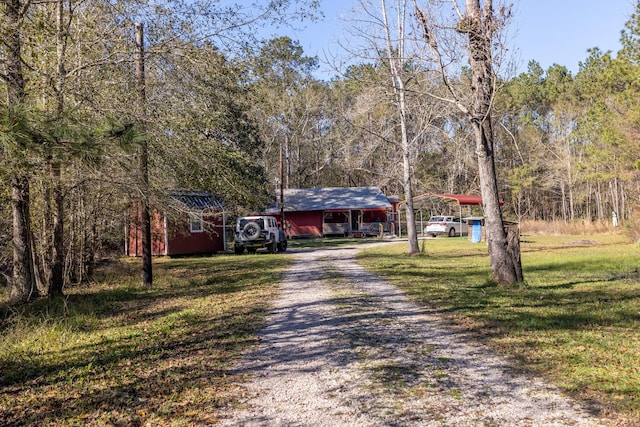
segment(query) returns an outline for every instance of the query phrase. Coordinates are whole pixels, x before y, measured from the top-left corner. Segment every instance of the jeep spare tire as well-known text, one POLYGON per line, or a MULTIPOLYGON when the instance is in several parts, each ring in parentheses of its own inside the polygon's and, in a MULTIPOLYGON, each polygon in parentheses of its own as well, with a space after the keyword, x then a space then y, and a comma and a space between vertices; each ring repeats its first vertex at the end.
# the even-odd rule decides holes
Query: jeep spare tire
POLYGON ((250 221, 243 227, 243 231, 248 240, 253 240, 257 239, 260 235, 261 229, 258 223, 254 221, 250 221))

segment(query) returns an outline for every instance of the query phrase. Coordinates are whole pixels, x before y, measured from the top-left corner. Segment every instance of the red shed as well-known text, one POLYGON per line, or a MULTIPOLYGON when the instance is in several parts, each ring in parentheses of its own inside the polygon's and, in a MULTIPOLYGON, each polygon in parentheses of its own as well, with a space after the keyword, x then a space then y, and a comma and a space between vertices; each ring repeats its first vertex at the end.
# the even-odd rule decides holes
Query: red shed
MULTIPOLYGON (((378 235, 382 232, 393 232, 393 222, 395 221, 397 198, 385 196, 378 187, 329 187, 327 188, 290 189, 283 189, 284 203, 284 214, 287 225, 286 232, 289 237, 313 237, 333 235, 378 235)), ((280 217, 280 206, 268 210, 268 214, 280 217)))
MULTIPOLYGON (((225 221, 224 206, 216 196, 206 192, 172 192, 166 209, 156 209, 151 213, 152 229, 152 255, 176 255, 209 254, 226 250, 225 232, 225 221)), ((126 229, 126 254, 130 256, 141 256, 142 252, 139 204, 134 203, 126 229)))

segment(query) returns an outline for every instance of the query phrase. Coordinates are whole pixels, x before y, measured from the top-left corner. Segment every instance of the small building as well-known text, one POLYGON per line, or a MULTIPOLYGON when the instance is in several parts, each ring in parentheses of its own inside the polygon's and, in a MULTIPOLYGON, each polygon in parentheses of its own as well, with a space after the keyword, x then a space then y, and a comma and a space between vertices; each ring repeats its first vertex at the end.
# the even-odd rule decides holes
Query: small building
MULTIPOLYGON (((161 209, 152 209, 151 216, 152 256, 171 256, 201 254, 210 254, 226 250, 225 230, 226 222, 223 203, 215 196, 206 192, 172 192, 165 207, 161 209)), ((141 220, 140 203, 133 204, 126 227, 126 242, 125 253, 130 256, 142 256, 142 236, 140 224, 141 220)))
MULTIPOLYGON (((291 189, 283 189, 284 203, 284 214, 286 225, 286 233, 289 238, 296 238, 330 236, 365 236, 393 232, 393 225, 396 215, 396 206, 399 201, 397 197, 386 197, 378 187, 328 187, 326 188, 291 189)), ((268 210, 268 214, 276 216, 280 219, 281 205, 268 210)))

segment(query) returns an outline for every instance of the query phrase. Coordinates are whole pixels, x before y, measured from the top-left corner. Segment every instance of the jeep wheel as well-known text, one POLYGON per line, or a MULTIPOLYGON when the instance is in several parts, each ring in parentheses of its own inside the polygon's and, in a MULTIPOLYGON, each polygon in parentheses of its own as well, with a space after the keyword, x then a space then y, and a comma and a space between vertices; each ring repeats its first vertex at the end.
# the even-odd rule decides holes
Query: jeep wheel
POLYGON ((276 253, 276 244, 273 240, 272 242, 266 245, 268 252, 272 254, 276 253))
POLYGON ((281 252, 286 252, 288 244, 286 240, 285 240, 278 242, 278 251, 281 252))
POLYGON ((456 232, 455 228, 451 228, 449 231, 448 236, 451 237, 455 237, 457 233, 456 232))
POLYGON ((243 228, 243 231, 248 240, 253 240, 257 239, 260 235, 261 230, 260 226, 257 222, 253 221, 249 221, 243 228))
POLYGON ((234 251, 236 255, 242 255, 244 251, 244 247, 240 245, 234 245, 234 251))

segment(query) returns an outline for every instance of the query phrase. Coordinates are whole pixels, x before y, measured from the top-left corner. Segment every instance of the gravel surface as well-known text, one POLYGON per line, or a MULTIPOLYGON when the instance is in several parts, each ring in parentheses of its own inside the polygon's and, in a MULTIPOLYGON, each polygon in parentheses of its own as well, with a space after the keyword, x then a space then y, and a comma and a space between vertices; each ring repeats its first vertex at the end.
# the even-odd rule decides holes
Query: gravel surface
POLYGON ((297 259, 281 285, 281 295, 267 320, 267 326, 260 334, 261 344, 249 353, 237 371, 250 374, 251 381, 243 385, 244 393, 238 406, 224 410, 220 423, 225 426, 580 426, 604 426, 604 420, 596 418, 543 380, 516 373, 509 363, 490 349, 448 326, 445 320, 412 302, 397 288, 369 273, 355 263, 356 247, 292 253, 297 259))

